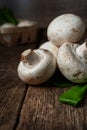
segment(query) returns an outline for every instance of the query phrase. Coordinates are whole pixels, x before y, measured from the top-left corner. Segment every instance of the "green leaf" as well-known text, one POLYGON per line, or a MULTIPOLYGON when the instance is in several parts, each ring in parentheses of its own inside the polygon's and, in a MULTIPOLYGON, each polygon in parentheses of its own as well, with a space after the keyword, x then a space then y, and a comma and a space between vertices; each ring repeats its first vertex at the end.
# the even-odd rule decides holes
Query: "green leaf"
POLYGON ((87 89, 87 84, 82 84, 84 85, 80 84, 82 85, 77 85, 73 87, 67 91, 62 94, 59 98, 59 101, 65 103, 69 105, 76 106, 77 106, 77 105, 83 98, 87 89))
POLYGON ((0 25, 4 24, 5 23, 9 23, 18 24, 18 21, 14 15, 12 11, 13 10, 8 9, 10 8, 5 7, 4 8, 0 8, 0 25))
POLYGON ((62 80, 64 81, 57 81, 53 82, 54 85, 60 88, 63 87, 70 87, 75 85, 75 84, 67 80, 62 80))

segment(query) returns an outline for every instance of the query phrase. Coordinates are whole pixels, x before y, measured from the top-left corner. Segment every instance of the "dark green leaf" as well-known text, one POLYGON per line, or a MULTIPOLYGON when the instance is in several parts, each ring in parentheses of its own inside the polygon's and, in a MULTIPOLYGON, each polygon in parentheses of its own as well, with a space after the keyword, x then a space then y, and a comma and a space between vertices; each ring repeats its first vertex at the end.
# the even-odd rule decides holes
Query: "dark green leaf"
POLYGON ((5 8, 0 8, 0 23, 1 25, 5 23, 9 23, 18 24, 18 21, 14 15, 12 11, 13 10, 8 9, 10 8, 3 7, 5 8))
POLYGON ((74 85, 76 85, 76 84, 68 80, 58 71, 56 71, 56 72, 53 76, 49 81, 48 83, 55 86, 60 88, 63 87, 70 87, 74 85))
POLYGON ((75 84, 67 80, 62 80, 64 81, 57 81, 53 82, 54 85, 58 87, 70 87, 75 85, 75 84))

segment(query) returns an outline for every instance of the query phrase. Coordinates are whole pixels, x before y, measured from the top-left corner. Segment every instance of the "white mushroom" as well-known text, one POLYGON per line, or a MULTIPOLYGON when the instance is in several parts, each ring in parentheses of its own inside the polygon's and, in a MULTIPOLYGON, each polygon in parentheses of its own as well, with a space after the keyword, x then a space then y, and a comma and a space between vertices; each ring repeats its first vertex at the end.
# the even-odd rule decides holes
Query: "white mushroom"
POLYGON ((29 84, 34 85, 40 84, 45 82, 52 76, 55 71, 56 67, 56 60, 51 52, 48 51, 44 49, 37 49, 33 50, 29 49, 27 50, 22 53, 21 60, 18 66, 18 75, 23 82, 24 80, 24 82, 29 84))
POLYGON ((53 44, 51 43, 53 42, 48 41, 44 43, 38 48, 40 48, 45 49, 49 51, 53 54, 55 58, 57 57, 58 47, 57 47, 53 44))
MULTIPOLYGON (((15 27, 17 26, 11 23, 7 23, 3 24, 0 28, 0 30, 3 34, 3 31, 5 33, 5 31, 2 30, 10 28, 15 27)), ((10 34, 4 34, 3 37, 4 41, 7 42, 11 42, 11 35, 10 34)))
POLYGON ((87 44, 85 41, 82 45, 70 43, 66 42, 68 43, 64 43, 63 46, 62 44, 58 51, 57 59, 57 63, 60 70, 63 75, 69 80, 76 83, 83 83, 87 82, 87 44))
POLYGON ((76 53, 82 58, 86 59, 87 61, 87 42, 84 42, 83 44, 79 46, 76 50, 76 53))
POLYGON ((18 24, 16 25, 19 27, 25 27, 33 25, 33 22, 32 22, 28 20, 20 20, 18 24))
POLYGON ((17 25, 10 23, 3 23, 5 24, 1 25, 0 29, 7 28, 15 27, 17 25))
POLYGON ((56 46, 59 46, 65 42, 75 42, 79 41, 82 37, 85 31, 85 25, 83 21, 79 16, 72 14, 64 14, 62 15, 61 15, 54 19, 49 25, 47 31, 47 35, 49 40, 53 42, 56 46))

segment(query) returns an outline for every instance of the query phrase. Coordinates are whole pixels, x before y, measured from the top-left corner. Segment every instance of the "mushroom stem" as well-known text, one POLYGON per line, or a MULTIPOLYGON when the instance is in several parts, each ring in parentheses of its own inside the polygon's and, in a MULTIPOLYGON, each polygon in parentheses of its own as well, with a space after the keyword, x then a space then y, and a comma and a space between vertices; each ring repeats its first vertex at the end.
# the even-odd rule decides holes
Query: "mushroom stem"
POLYGON ((21 54, 21 60, 23 63, 27 63, 28 61, 27 57, 28 55, 28 54, 33 50, 29 49, 25 51, 21 54))
POLYGON ((83 44, 78 47, 77 46, 76 53, 82 58, 87 59, 87 42, 86 40, 83 44))
POLYGON ((29 66, 33 66, 39 63, 40 59, 41 58, 39 54, 34 51, 34 50, 29 49, 25 51, 21 54, 21 61, 24 63, 28 63, 29 66))

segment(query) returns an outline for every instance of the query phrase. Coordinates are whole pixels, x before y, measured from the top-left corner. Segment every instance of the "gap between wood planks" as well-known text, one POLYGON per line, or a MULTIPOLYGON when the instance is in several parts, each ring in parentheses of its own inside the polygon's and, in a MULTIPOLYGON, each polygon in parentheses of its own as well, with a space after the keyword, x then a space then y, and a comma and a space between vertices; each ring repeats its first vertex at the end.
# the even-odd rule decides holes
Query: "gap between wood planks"
POLYGON ((24 101, 26 97, 27 91, 29 87, 28 85, 25 85, 26 87, 23 98, 22 99, 18 112, 18 116, 16 120, 14 125, 13 130, 16 130, 18 125, 20 121, 21 112, 24 101))

